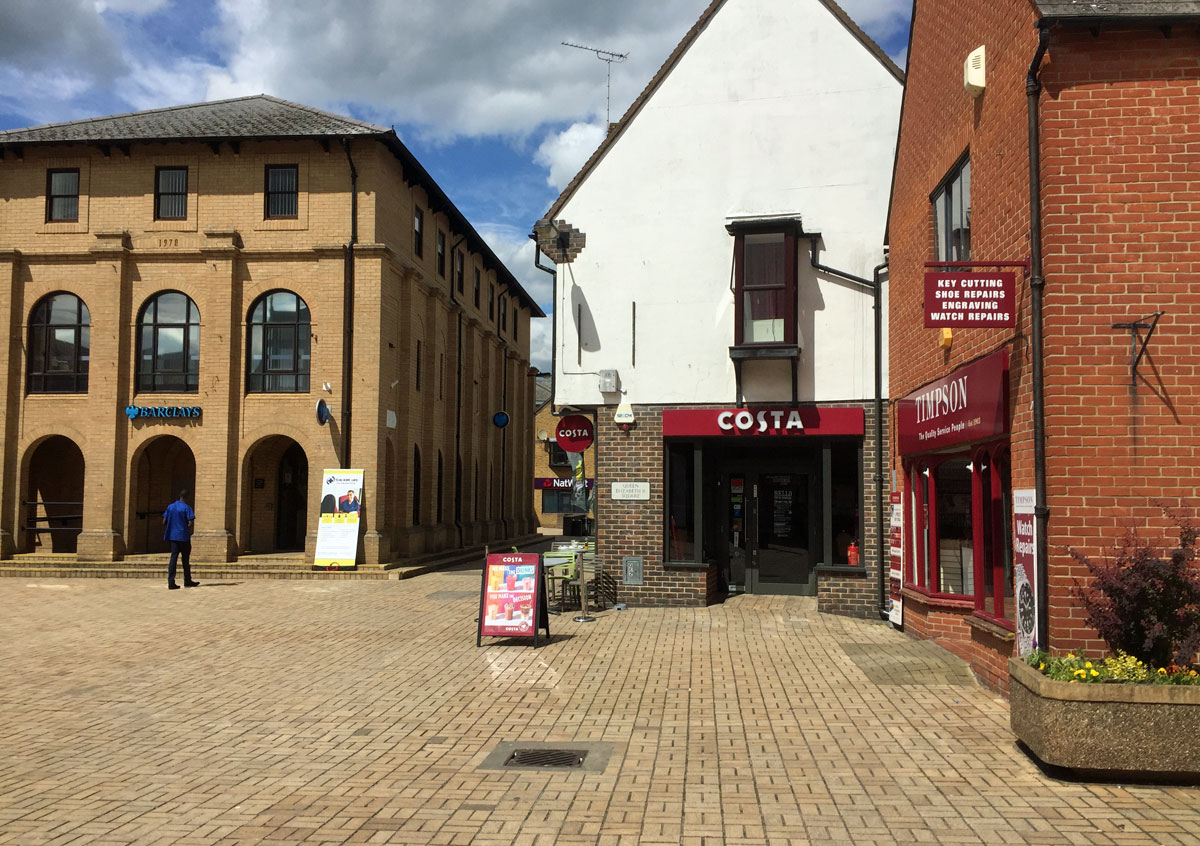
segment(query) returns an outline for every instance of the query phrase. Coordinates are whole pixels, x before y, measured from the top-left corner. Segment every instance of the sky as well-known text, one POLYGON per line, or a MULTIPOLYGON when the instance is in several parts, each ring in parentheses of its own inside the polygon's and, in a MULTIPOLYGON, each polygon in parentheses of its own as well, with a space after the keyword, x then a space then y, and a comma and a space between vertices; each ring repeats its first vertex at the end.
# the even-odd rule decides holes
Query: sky
MULTIPOLYGON (((564 40, 628 56, 611 67, 611 120, 621 116, 708 5, 709 0, 229 0, 0 0, 0 130, 263 93, 394 128, 406 145, 548 314, 551 302, 550 276, 535 269, 530 231, 603 138, 606 115, 606 65, 592 52, 563 45, 564 40)), ((840 5, 899 65, 904 65, 911 0, 841 0, 840 5)), ((531 329, 531 358, 542 369, 549 368, 549 320, 535 320, 531 329)), ((821 13, 816 0, 794 0, 821 13)))

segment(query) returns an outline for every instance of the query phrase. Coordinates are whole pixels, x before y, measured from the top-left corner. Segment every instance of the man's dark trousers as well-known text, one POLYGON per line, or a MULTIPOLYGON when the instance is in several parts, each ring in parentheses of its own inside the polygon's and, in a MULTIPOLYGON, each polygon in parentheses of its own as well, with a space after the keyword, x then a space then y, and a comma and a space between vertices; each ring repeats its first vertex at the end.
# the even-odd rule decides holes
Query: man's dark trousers
POLYGON ((175 584, 177 559, 182 556, 184 578, 184 582, 187 583, 192 581, 190 569, 190 556, 191 542, 186 542, 170 541, 171 552, 169 561, 168 584, 175 584))

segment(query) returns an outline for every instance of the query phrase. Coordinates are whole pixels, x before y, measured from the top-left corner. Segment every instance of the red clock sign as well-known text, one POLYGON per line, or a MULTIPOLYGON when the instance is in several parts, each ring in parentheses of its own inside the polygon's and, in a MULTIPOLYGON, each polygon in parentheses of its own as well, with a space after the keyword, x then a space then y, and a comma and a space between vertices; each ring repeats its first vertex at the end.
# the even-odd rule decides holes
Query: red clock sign
POLYGON ((581 453, 594 443, 594 428, 590 419, 580 415, 569 415, 560 419, 556 429, 556 439, 558 446, 567 452, 581 453))

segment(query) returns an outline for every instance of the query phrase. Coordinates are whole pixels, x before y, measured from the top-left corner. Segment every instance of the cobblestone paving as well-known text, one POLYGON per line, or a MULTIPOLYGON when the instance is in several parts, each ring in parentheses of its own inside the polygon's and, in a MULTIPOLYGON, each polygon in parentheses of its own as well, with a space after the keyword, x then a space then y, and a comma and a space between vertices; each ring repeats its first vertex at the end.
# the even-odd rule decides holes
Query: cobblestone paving
POLYGON ((811 599, 740 597, 710 609, 641 609, 602 613, 593 625, 552 617, 553 643, 540 649, 494 641, 475 648, 476 575, 445 571, 402 582, 245 582, 169 592, 156 580, 0 580, 0 844, 109 843, 704 844, 949 843, 1200 844, 1200 789, 1075 784, 1048 779, 1014 747, 1005 703, 962 677, 961 665, 878 624, 821 616, 811 599), (611 756, 603 772, 509 772, 479 767, 499 742, 611 743, 611 756))

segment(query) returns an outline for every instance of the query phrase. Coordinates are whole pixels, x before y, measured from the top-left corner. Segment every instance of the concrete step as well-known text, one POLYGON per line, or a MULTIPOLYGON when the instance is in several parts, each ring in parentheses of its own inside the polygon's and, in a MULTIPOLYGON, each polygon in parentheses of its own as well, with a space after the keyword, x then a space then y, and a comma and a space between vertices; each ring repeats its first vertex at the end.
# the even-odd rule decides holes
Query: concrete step
MULTIPOLYGON (((315 571, 300 555, 250 555, 233 562, 193 562, 191 566, 193 577, 198 580, 288 579, 325 580, 400 580, 451 567, 476 562, 482 565, 484 546, 452 550, 376 565, 361 565, 354 571, 315 571)), ((170 555, 157 553, 133 555, 117 562, 84 562, 67 553, 27 553, 0 562, 0 577, 37 578, 165 578, 170 555)), ((536 534, 489 545, 492 552, 508 551, 514 546, 525 551, 540 551, 550 540, 536 534)))

